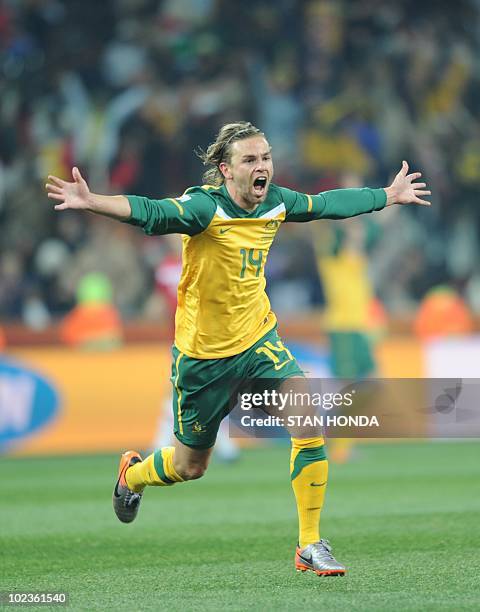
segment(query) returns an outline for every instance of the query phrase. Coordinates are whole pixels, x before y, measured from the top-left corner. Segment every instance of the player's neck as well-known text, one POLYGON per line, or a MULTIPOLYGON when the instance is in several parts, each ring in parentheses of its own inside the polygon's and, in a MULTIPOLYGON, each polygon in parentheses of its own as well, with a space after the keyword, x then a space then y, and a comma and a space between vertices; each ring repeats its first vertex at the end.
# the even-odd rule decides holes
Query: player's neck
POLYGON ((230 182, 226 182, 225 187, 232 201, 236 204, 241 208, 249 212, 252 212, 258 207, 259 203, 253 203, 249 202, 242 197, 236 190, 234 185, 230 182))

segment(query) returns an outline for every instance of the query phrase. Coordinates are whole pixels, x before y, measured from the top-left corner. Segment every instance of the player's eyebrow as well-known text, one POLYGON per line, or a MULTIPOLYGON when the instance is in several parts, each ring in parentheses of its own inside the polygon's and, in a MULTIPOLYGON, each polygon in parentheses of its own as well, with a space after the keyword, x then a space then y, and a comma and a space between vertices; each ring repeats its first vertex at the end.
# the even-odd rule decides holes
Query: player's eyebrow
MULTIPOLYGON (((246 154, 242 156, 242 161, 247 161, 251 159, 256 159, 257 155, 251 154, 246 154)), ((271 155, 271 151, 269 150, 260 154, 261 157, 269 156, 271 155)))

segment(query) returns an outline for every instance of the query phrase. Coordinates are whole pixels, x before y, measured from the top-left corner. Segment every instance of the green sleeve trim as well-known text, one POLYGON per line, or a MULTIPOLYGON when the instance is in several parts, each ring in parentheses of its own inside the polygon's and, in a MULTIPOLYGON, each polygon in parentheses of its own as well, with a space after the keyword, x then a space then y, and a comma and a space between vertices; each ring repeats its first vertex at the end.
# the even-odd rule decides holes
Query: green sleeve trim
POLYGON ((294 461, 293 469, 291 473, 291 479, 292 481, 299 475, 303 468, 312 463, 325 460, 327 459, 324 445, 319 446, 321 447, 301 449, 298 453, 294 461))

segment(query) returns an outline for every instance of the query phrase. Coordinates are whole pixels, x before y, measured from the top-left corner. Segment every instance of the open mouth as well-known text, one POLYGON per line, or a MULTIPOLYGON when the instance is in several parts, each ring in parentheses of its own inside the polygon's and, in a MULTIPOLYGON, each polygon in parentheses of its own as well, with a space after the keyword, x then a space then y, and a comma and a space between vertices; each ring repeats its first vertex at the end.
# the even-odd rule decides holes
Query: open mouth
POLYGON ((261 196, 265 193, 267 182, 267 178, 265 177, 259 177, 254 180, 253 187, 254 191, 256 195, 261 196))

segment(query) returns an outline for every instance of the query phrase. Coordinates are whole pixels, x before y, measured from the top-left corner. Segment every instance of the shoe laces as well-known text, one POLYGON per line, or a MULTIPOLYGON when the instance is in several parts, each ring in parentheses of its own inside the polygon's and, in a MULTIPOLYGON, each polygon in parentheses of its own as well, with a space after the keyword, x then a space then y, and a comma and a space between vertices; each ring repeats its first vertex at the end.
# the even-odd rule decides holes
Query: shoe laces
POLYGON ((312 547, 312 558, 314 559, 320 557, 324 560, 326 556, 329 559, 334 560, 332 553, 331 555, 332 548, 328 540, 322 538, 320 541, 313 544, 312 547))
POLYGON ((125 496, 125 506, 129 507, 137 505, 141 502, 140 501, 142 497, 142 493, 136 493, 132 491, 131 492, 130 488, 125 496))

